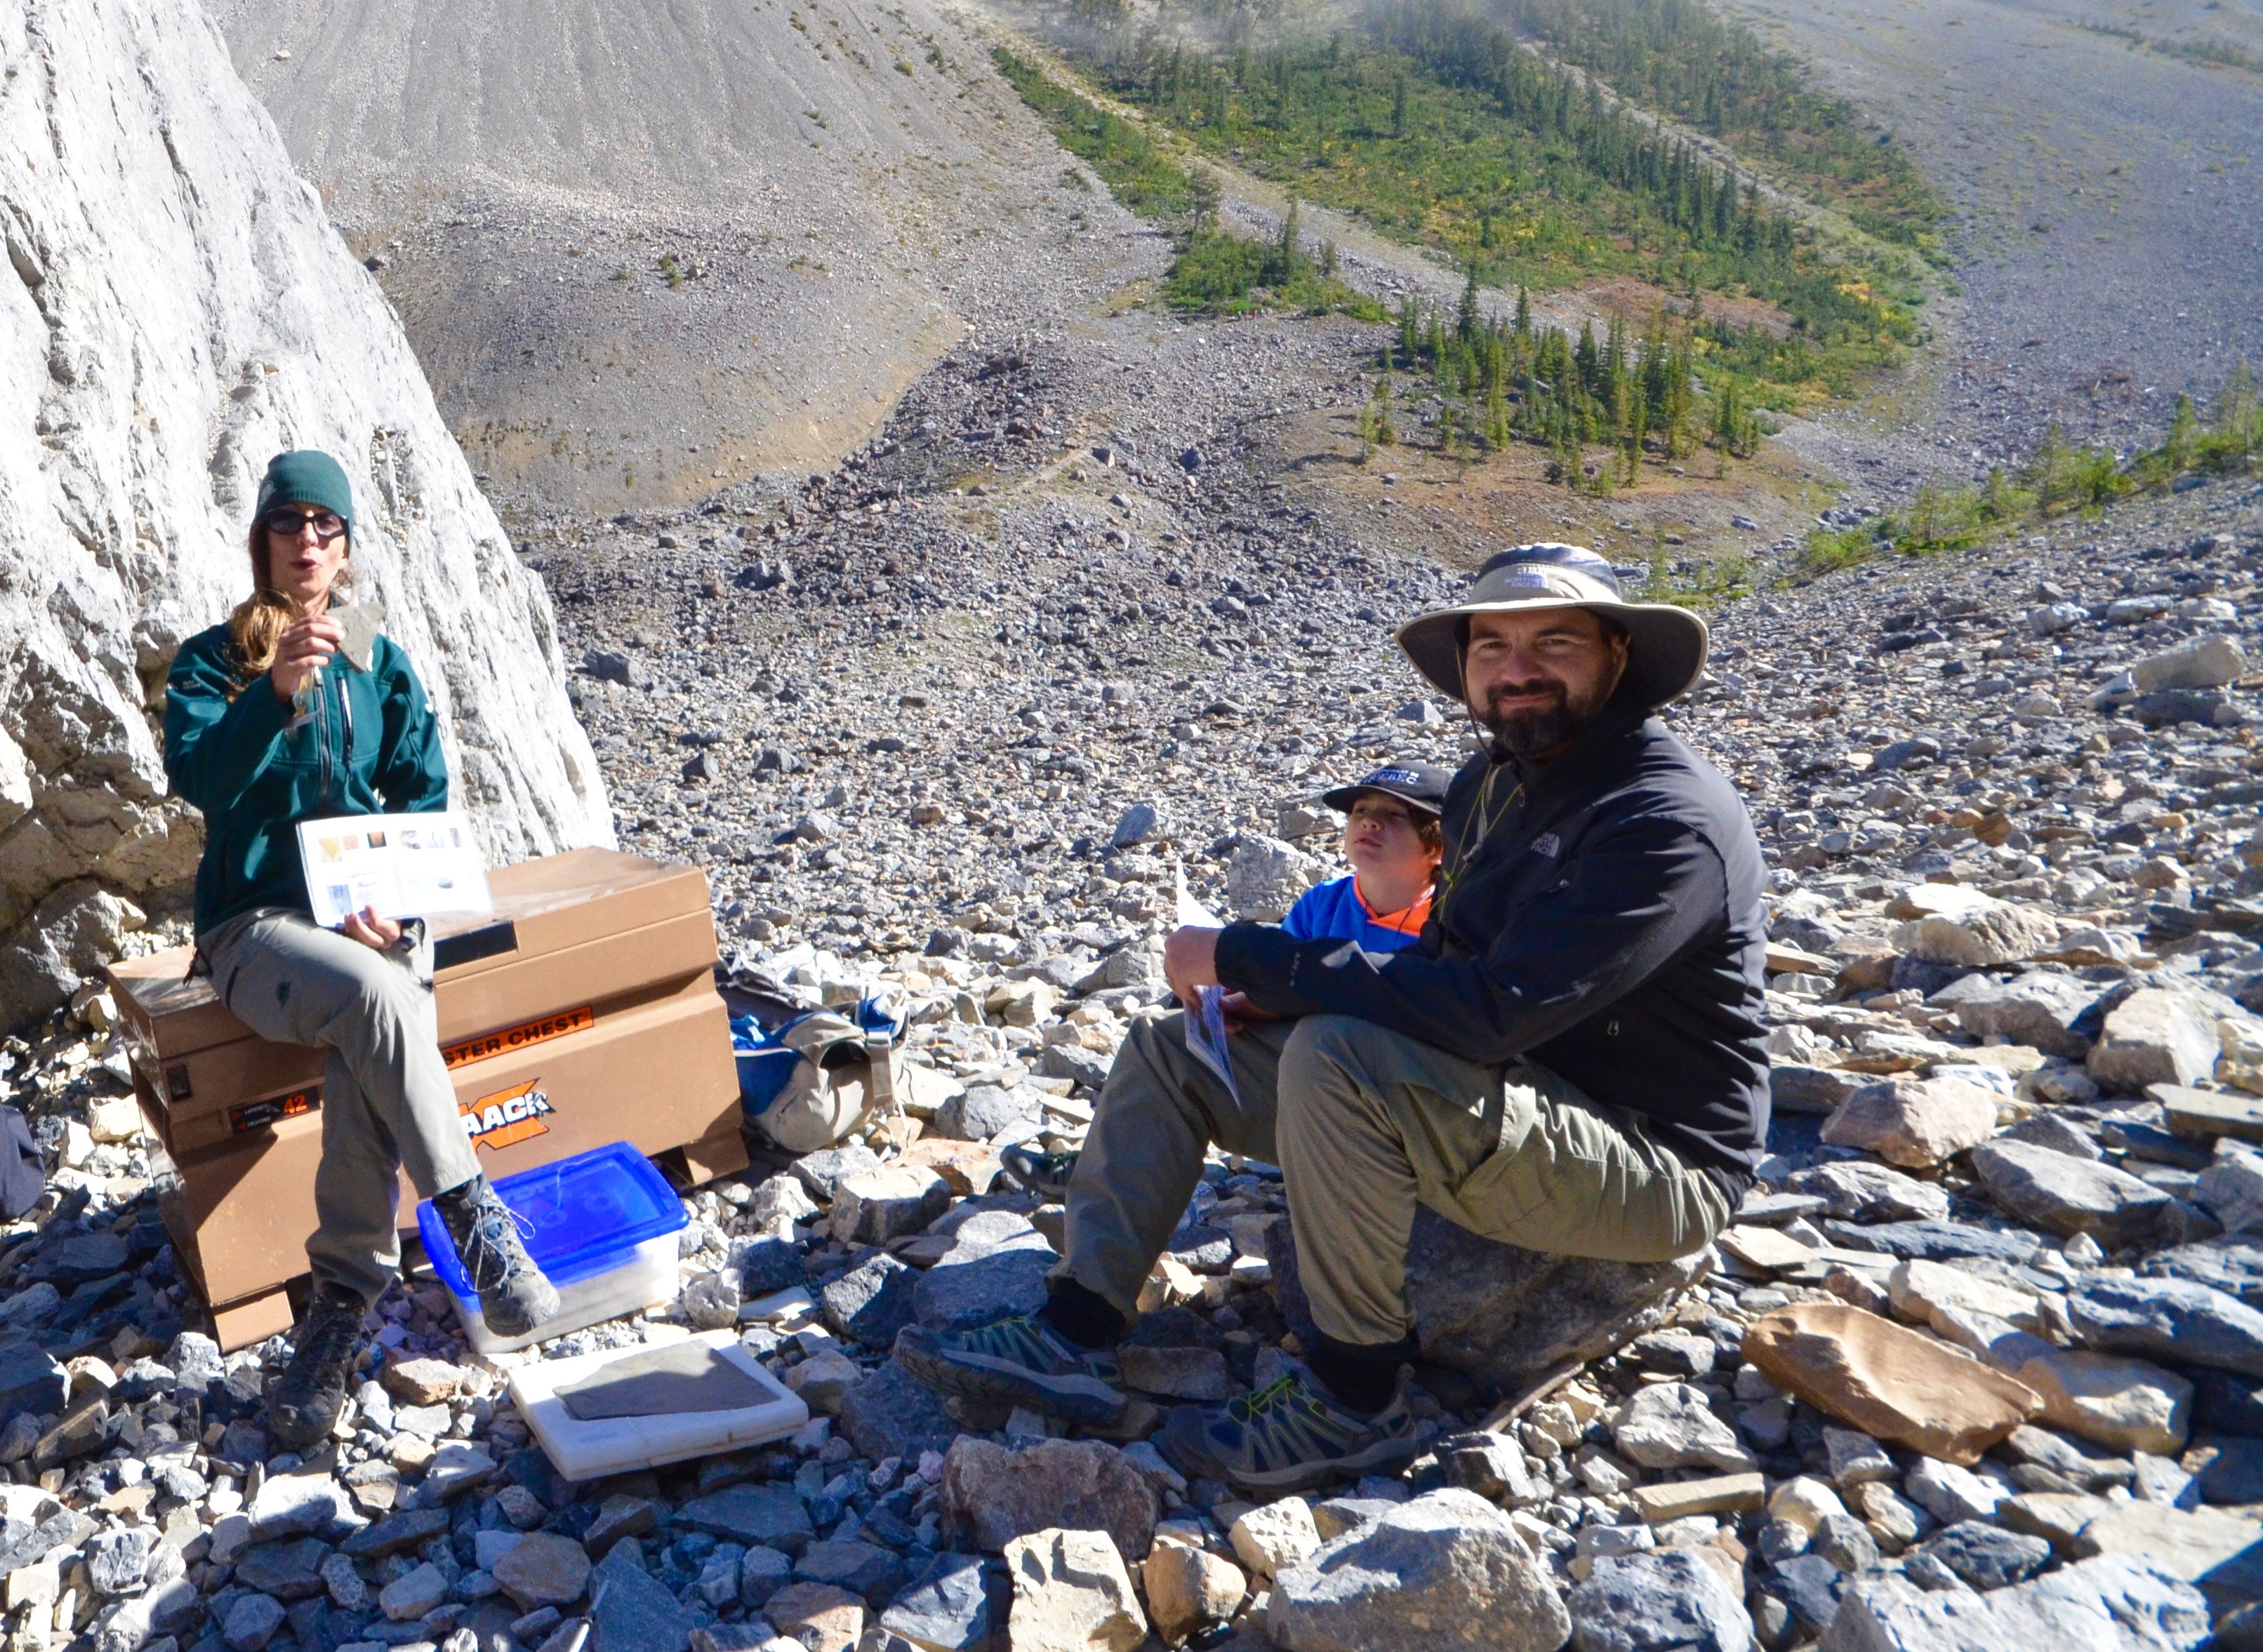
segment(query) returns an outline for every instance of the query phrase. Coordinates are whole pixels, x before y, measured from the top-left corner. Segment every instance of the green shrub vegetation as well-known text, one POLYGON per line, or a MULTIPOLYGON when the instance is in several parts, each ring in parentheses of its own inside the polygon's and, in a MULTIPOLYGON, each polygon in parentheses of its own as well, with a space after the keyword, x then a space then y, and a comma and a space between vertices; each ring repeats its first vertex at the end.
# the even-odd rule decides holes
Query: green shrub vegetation
POLYGON ((1054 83, 1037 67, 1001 47, 992 54, 998 67, 1028 106, 1050 124, 1061 145, 1093 167, 1121 205, 1141 217, 1154 218, 1186 213, 1195 205, 1188 174, 1170 159, 1139 125, 1125 120, 1054 83))
POLYGON ((1330 254, 1311 257, 1291 224, 1269 243, 1221 233, 1207 174, 1175 162, 1160 133, 1283 185, 1291 196, 1356 214, 1385 234, 1449 253, 1469 274, 1458 314, 1401 313, 1377 399, 1360 416, 1365 444, 1431 436, 1441 453, 1466 457, 1522 438, 1550 449, 1551 476, 1599 492, 1634 480, 1646 458, 1673 460, 1708 444, 1724 454, 1749 455, 1762 432, 1758 412, 1852 392, 1862 370, 1891 363, 1916 335, 1921 262, 1940 211, 1900 151, 1866 130, 1847 105, 1806 90, 1795 64, 1692 0, 1507 0, 1506 25, 1453 0, 1389 0, 1331 35, 1299 35, 1261 21, 1264 10, 1204 0, 1170 14, 1176 33, 1133 25, 1111 0, 1080 0, 1054 36, 1078 70, 1146 119, 1125 120, 1002 48, 996 61, 1024 97, 1136 213, 1175 220, 1181 239, 1163 296, 1174 307, 1226 314, 1262 305, 1381 315, 1333 278, 1330 254), (1486 319, 1475 302, 1479 285, 1525 292, 1629 275, 1660 292, 1657 314, 1577 339, 1533 324, 1524 300, 1514 321, 1486 319), (1636 105, 1652 103, 1847 213, 1880 239, 1819 235, 1804 209, 1658 126, 1636 105), (1438 401, 1416 421, 1393 413, 1394 375, 1427 379, 1438 401), (1554 61, 1521 46, 1510 25, 1546 40, 1554 61))
POLYGON ((1795 577, 1811 577, 1885 554, 1921 555, 1970 548, 2012 528, 2069 514, 2093 515, 2115 499, 2140 492, 2166 489, 2182 477, 2252 473, 2263 460, 2263 406, 2248 368, 2236 365, 2203 419, 2189 397, 2180 396, 2163 444, 2123 460, 2106 449, 2070 444, 2054 425, 2027 464, 2013 473, 1998 466, 1980 487, 1922 486, 1910 505, 1847 530, 1811 534, 1795 565, 1795 577))
POLYGON ((1206 173, 1191 175, 1170 159, 1141 126, 1056 83, 1035 66, 1001 47, 993 53, 999 68, 1031 109, 1047 120, 1065 147, 1094 167, 1122 205, 1143 218, 1183 218, 1178 251, 1164 286, 1167 301, 1177 308, 1228 314, 1275 305, 1317 313, 1341 311, 1374 321, 1386 319, 1384 307, 1335 280, 1332 252, 1316 262, 1305 249, 1293 202, 1278 238, 1268 243, 1224 234, 1217 226, 1218 186, 1206 173))
POLYGON ((1500 13, 1515 28, 1545 40, 1553 55, 1601 78, 1622 95, 1723 141, 1786 183, 1842 206, 1859 226, 1883 239, 1931 249, 1942 210, 1905 150, 1870 130, 1849 105, 1811 90, 1797 61, 1768 48, 1747 28, 1725 19, 1701 0, 1505 0, 1500 13))

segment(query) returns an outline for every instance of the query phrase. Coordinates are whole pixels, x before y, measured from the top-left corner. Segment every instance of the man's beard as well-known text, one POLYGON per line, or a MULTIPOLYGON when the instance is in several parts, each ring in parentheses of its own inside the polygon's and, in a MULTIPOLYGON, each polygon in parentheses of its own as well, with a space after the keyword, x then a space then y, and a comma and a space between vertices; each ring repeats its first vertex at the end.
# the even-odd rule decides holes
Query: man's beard
POLYGON ((1601 709, 1601 704, 1573 703, 1567 689, 1562 684, 1540 682, 1507 685, 1496 689, 1479 719, 1490 732, 1497 747, 1526 761, 1548 756, 1576 738, 1601 709), (1539 689, 1545 689, 1552 697, 1548 706, 1507 711, 1499 709, 1501 699, 1525 696, 1539 689))

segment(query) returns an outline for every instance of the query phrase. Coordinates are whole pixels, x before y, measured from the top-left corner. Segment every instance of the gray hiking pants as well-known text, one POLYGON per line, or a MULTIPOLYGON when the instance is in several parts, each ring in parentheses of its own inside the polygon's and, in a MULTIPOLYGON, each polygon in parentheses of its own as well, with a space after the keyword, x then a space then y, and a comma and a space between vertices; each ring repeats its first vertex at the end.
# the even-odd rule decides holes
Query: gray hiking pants
POLYGON ((1338 1341, 1367 1346, 1397 1341, 1412 1329, 1405 1293, 1406 1246, 1418 1202, 1484 1237, 1545 1252, 1628 1261, 1659 1261, 1701 1249, 1732 1215, 1720 1185, 1652 1138, 1641 1115, 1594 1102, 1550 1070, 1529 1063, 1483 1066, 1360 1019, 1333 1015, 1251 1025, 1228 1041, 1240 1100, 1187 1049, 1182 1014, 1135 1025, 1107 1080, 1067 1194, 1066 1273, 1131 1316, 1142 1285, 1189 1201, 1210 1144, 1282 1167, 1303 1284, 1317 1327, 1338 1341))
POLYGON ((421 924, 410 926, 398 946, 383 953, 322 927, 295 909, 262 908, 226 922, 199 939, 216 989, 231 1012, 264 1039, 326 1049, 321 1157, 315 1188, 318 1228, 307 1244, 315 1282, 345 1286, 372 1302, 397 1277, 397 1180, 402 1166, 423 1197, 459 1186, 481 1173, 437 1045, 430 944, 421 924))

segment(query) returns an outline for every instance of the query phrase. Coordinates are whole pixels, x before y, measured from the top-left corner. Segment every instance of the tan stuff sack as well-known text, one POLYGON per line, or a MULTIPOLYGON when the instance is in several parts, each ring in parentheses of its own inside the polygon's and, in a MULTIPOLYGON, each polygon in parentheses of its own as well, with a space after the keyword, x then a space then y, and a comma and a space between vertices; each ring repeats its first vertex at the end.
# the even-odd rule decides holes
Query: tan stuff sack
POLYGON ((878 1120, 900 1111, 890 1031, 869 1030, 845 1015, 822 1011, 805 1015, 779 1032, 779 1041, 801 1057, 774 1100, 754 1117, 760 1129, 777 1147, 804 1154, 832 1146, 878 1120))

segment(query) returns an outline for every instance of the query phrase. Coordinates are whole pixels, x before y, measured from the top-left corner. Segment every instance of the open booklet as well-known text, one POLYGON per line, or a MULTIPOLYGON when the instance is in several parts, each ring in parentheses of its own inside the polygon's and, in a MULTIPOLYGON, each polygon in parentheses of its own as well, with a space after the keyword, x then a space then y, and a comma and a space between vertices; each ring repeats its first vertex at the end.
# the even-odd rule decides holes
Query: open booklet
MULTIPOLYGON (((1189 1007, 1185 1018, 1186 1040, 1190 1052, 1221 1079, 1238 1105, 1240 1098, 1232 1070, 1222 1006, 1226 990, 1214 984, 1200 989, 1197 1004, 1189 1007)), ((1182 865, 1176 870, 1176 920, 1178 927, 1223 928, 1224 921, 1189 893, 1182 865)))
POLYGON ((493 906, 481 852, 468 821, 459 812, 444 812, 336 817, 300 823, 298 832, 307 892, 315 920, 328 928, 366 907, 388 919, 489 913, 493 906))

